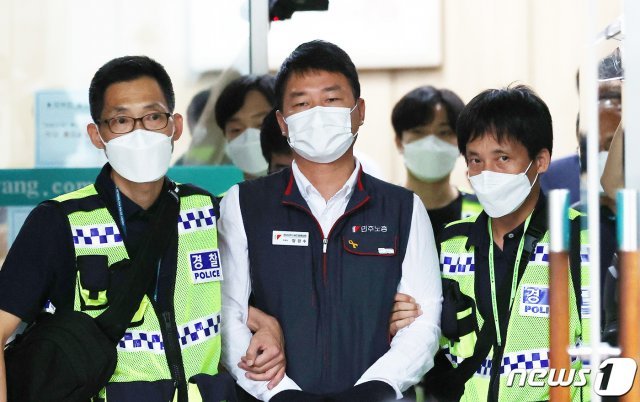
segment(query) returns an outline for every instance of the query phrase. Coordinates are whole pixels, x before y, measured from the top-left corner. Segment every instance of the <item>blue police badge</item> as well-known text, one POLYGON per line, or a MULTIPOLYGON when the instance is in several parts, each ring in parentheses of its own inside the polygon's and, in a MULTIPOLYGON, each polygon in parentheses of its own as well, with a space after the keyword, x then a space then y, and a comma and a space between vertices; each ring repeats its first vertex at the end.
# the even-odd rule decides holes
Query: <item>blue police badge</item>
POLYGON ((549 317, 549 290, 548 286, 540 285, 522 285, 522 296, 519 311, 520 315, 524 316, 541 317, 549 317))
POLYGON ((221 263, 218 249, 195 252, 189 254, 190 270, 192 280, 194 284, 211 282, 223 280, 221 263))

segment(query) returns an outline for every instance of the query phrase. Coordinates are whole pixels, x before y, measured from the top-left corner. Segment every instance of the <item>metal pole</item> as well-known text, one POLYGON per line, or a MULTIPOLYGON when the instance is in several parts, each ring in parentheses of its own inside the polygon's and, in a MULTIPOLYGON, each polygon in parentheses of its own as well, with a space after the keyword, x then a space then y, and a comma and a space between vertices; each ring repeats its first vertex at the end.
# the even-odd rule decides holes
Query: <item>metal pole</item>
MULTIPOLYGON (((634 359, 637 365, 640 364, 640 344, 638 336, 640 332, 640 279, 638 233, 638 191, 630 189, 619 190, 617 197, 617 207, 618 215, 617 224, 619 243, 620 276, 619 285, 620 294, 619 307, 619 337, 622 356, 634 359)), ((639 378, 636 374, 631 390, 619 399, 623 402, 635 402, 640 401, 640 385, 639 378)))
POLYGON ((640 17, 640 1, 626 0, 623 4, 623 21, 624 39, 621 46, 625 79, 623 89, 623 119, 625 131, 624 146, 624 170, 625 182, 624 188, 640 190, 640 160, 637 156, 637 151, 640 147, 640 117, 636 111, 640 106, 640 26, 637 22, 640 17))
POLYGON ((267 44, 269 28, 269 10, 268 6, 269 2, 266 0, 249 0, 250 28, 250 73, 258 75, 268 73, 268 57, 267 44))
MULTIPOLYGON (((549 297, 550 313, 550 368, 560 372, 570 372, 570 361, 568 352, 569 340, 569 235, 569 221, 568 217, 569 203, 569 191, 565 189, 549 191, 549 212, 548 216, 550 237, 549 259, 550 281, 549 297)), ((550 390, 550 402, 564 402, 570 399, 570 388, 566 386, 552 386, 550 390)))

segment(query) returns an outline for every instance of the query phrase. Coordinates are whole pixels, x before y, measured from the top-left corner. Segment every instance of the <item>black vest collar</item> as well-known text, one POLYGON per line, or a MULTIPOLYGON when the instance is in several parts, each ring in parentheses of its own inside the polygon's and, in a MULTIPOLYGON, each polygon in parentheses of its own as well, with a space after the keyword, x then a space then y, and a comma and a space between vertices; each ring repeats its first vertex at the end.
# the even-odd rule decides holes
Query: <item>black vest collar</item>
MULTIPOLYGON (((311 213, 310 209, 304 198, 300 192, 295 180, 292 170, 289 168, 282 171, 282 177, 286 180, 285 183, 286 183, 282 198, 282 203, 286 205, 293 205, 306 210, 311 213)), ((363 173, 361 165, 358 172, 354 191, 347 205, 345 212, 346 213, 363 205, 371 198, 365 186, 367 178, 363 173)))

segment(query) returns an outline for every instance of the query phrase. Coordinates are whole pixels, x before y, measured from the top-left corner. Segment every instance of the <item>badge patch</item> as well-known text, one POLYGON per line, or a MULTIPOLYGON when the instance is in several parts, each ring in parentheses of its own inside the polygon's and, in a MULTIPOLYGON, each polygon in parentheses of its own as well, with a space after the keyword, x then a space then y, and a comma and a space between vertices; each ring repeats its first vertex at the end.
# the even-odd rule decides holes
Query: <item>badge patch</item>
POLYGON ((297 246, 308 246, 309 240, 309 232, 280 231, 274 230, 272 237, 272 245, 297 246))
POLYGON ((213 250, 209 250, 191 253, 189 255, 191 276, 193 283, 198 284, 223 280, 222 271, 220 260, 219 252, 218 248, 213 250))
POLYGON ((379 232, 386 233, 388 230, 387 226, 383 225, 382 226, 370 225, 356 225, 352 226, 352 232, 355 233, 366 233, 379 232))
POLYGON ((538 285, 523 285, 522 296, 519 312, 521 316, 544 317, 549 317, 549 290, 548 286, 538 285))

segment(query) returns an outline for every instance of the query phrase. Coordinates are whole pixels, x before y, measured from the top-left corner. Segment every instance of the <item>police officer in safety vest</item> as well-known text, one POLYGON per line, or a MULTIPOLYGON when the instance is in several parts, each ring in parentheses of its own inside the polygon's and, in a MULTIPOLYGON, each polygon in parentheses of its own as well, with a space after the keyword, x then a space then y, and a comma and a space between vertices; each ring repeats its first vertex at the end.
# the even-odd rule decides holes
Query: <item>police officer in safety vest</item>
MULTIPOLYGON (((547 229, 546 199, 540 190, 539 177, 549 166, 553 142, 551 116, 545 103, 528 87, 518 86, 513 88, 484 91, 473 99, 462 112, 458 121, 458 145, 467 162, 469 179, 484 209, 479 215, 450 224, 439 239, 441 268, 445 298, 452 308, 442 316, 443 338, 441 342, 441 354, 452 367, 461 368, 465 359, 476 359, 475 367, 468 366, 470 378, 456 390, 463 401, 536 401, 549 399, 549 388, 507 382, 510 372, 517 369, 529 370, 549 367, 549 233, 547 229), (487 339, 491 339, 482 353, 477 353, 487 339), (532 238, 534 246, 530 249, 524 243, 532 238)), ((576 345, 588 339, 588 310, 582 307, 587 300, 588 268, 572 258, 570 289, 570 341, 576 345)), ((580 400, 588 388, 571 387, 571 400, 580 400)), ((571 368, 580 369, 583 362, 574 358, 571 368)), ((578 220, 578 212, 570 211, 570 220, 578 220)), ((581 244, 586 244, 586 233, 581 233, 581 244)), ((433 377, 441 377, 436 366, 433 377)), ((456 369, 447 372, 455 377, 456 369)))
MULTIPOLYGON (((51 308, 78 310, 95 317, 109 307, 109 296, 118 292, 117 270, 123 260, 132 260, 139 250, 157 210, 159 194, 170 186, 179 197, 179 214, 176 220, 177 230, 157 262, 157 272, 130 325, 117 347, 117 368, 106 386, 94 400, 123 401, 218 401, 233 398, 233 383, 227 374, 218 374, 221 345, 221 283, 224 271, 218 249, 216 220, 220 217, 217 201, 210 193, 192 185, 177 185, 166 177, 174 143, 182 135, 183 121, 181 115, 174 112, 175 99, 171 81, 163 67, 152 59, 142 56, 126 56, 109 61, 96 72, 88 91, 93 122, 87 128, 92 144, 105 151, 108 161, 93 184, 41 204, 29 215, 0 272, 0 341, 4 344, 21 320, 31 322, 45 303, 51 308)), ((0 401, 6 401, 4 358, 0 347, 0 401)))
MULTIPOLYGON (((527 371, 549 367, 549 279, 548 252, 549 234, 546 219, 546 200, 539 187, 539 176, 547 170, 552 152, 552 121, 547 105, 530 89, 522 85, 513 88, 484 91, 473 99, 462 112, 457 124, 458 147, 467 161, 470 182, 484 209, 480 214, 449 224, 438 239, 444 296, 440 349, 435 366, 427 376, 426 391, 441 400, 484 401, 537 401, 549 399, 549 386, 533 387, 523 381, 508 381, 510 373, 515 370, 527 371)), ((570 305, 570 342, 577 344, 588 339, 588 289, 588 270, 586 266, 586 234, 580 233, 583 248, 577 258, 571 258, 570 305)), ((588 399, 588 387, 571 386, 572 401, 588 399)), ((570 218, 578 238, 577 212, 571 210, 570 218)), ((583 362, 573 358, 571 368, 580 369, 583 362)))

